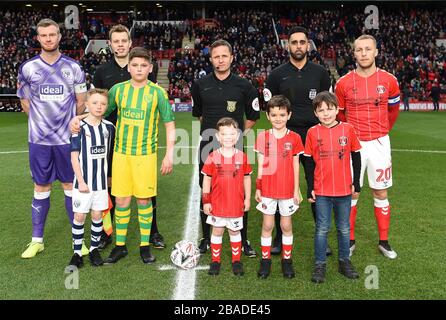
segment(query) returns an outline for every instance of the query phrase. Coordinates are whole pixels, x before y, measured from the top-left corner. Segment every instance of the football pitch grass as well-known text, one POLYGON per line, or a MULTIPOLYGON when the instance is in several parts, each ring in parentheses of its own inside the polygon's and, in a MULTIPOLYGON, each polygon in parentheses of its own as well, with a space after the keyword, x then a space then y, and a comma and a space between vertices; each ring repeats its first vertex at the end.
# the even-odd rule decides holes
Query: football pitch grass
MULTIPOLYGON (((328 259, 327 278, 325 284, 315 285, 310 281, 313 261, 313 241, 314 227, 309 204, 305 202, 293 217, 294 239, 293 259, 296 272, 295 279, 283 279, 280 268, 280 258, 273 256, 272 275, 264 281, 257 278, 259 258, 242 257, 246 272, 243 277, 235 277, 230 270, 231 256, 227 233, 223 239, 222 272, 218 277, 209 277, 206 270, 196 270, 195 299, 262 300, 286 299, 446 299, 446 276, 444 272, 446 257, 445 183, 446 171, 446 113, 401 113, 391 134, 394 184, 389 193, 392 210, 392 218, 389 241, 398 254, 397 260, 387 260, 377 250, 378 235, 373 210, 373 201, 368 188, 364 186, 358 208, 356 231, 356 249, 352 262, 361 276, 357 281, 348 280, 337 272, 337 245, 334 224, 328 241, 335 253, 328 259)), ((79 270, 78 289, 67 289, 65 284, 70 275, 64 271, 71 257, 71 231, 63 204, 63 194, 59 183, 55 183, 51 196, 51 206, 45 229, 45 250, 32 259, 26 260, 19 258, 31 237, 31 215, 30 204, 34 188, 29 174, 26 115, 17 113, 0 113, 0 239, 2 246, 0 257, 0 299, 172 299, 177 283, 177 268, 159 268, 170 265, 170 250, 176 242, 183 238, 193 166, 189 164, 177 164, 172 175, 159 177, 158 198, 158 226, 167 244, 166 249, 153 251, 157 259, 154 265, 144 265, 139 258, 139 230, 134 201, 128 235, 129 255, 115 265, 93 268, 84 257, 85 266, 79 270)), ((248 237, 259 254, 262 215, 255 210, 255 202, 252 196, 248 237)), ((176 113, 176 126, 191 131, 191 113, 176 113)), ((211 260, 208 253, 200 258, 199 266, 207 266, 211 260)), ((269 127, 263 114, 255 129, 269 127)), ((88 217, 85 230, 88 245, 90 222, 88 217)), ((183 148, 180 152, 186 152, 191 157, 194 148, 183 148)), ((111 246, 101 253, 104 259, 111 252, 111 246)), ((164 131, 160 130, 160 146, 164 145, 164 131)), ((158 159, 160 164, 165 150, 160 149, 158 159)), ((305 181, 301 177, 301 189, 306 190, 305 181)), ((253 183, 257 171, 254 165, 253 183)))

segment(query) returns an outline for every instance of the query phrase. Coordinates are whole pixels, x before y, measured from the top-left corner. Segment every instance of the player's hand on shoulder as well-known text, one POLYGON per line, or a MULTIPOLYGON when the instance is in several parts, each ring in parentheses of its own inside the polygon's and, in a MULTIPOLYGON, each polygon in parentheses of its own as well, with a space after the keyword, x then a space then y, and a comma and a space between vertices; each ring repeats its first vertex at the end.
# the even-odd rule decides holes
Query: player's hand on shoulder
POLYGON ((316 197, 313 189, 311 192, 311 198, 308 198, 308 202, 313 203, 317 202, 316 201, 316 197))
POLYGON ((72 134, 76 134, 80 132, 80 120, 78 116, 76 116, 70 121, 69 126, 70 130, 72 134))

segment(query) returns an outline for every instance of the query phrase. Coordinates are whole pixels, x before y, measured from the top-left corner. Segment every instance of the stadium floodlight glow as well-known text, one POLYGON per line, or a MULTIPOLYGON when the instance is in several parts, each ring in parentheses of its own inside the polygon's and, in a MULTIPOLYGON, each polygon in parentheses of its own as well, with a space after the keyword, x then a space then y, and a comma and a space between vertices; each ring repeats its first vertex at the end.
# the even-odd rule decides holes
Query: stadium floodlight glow
POLYGON ((79 3, 79 5, 82 5, 82 3, 79 3))
POLYGON ((29 4, 24 5, 27 7, 33 7, 31 6, 33 5, 29 4))
POLYGON ((94 9, 90 8, 85 9, 90 12, 93 11, 93 10, 94 9))
POLYGON ((58 7, 58 4, 53 4, 53 7, 58 7))

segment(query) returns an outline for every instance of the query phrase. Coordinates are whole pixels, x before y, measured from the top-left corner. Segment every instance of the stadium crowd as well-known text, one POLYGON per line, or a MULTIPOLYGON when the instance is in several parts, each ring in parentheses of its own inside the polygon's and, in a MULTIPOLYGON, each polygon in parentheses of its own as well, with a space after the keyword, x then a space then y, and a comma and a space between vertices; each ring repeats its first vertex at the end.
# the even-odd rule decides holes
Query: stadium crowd
MULTIPOLYGON (((379 30, 365 30, 363 8, 354 7, 323 10, 302 8, 297 9, 290 5, 274 9, 274 13, 264 10, 234 8, 209 10, 208 16, 215 22, 213 28, 207 28, 203 25, 192 26, 184 15, 175 10, 167 10, 129 12, 128 17, 122 14, 113 19, 130 27, 133 20, 153 20, 157 19, 174 20, 182 19, 186 22, 180 26, 160 23, 137 24, 133 31, 134 44, 141 45, 152 50, 175 50, 168 70, 169 86, 168 91, 170 98, 190 99, 190 86, 194 80, 212 71, 209 59, 209 45, 218 38, 225 38, 234 46, 234 71, 251 81, 255 87, 261 90, 265 79, 272 69, 286 61, 288 54, 277 40, 284 38, 290 27, 297 24, 306 26, 310 31, 310 37, 316 50, 311 51, 310 59, 325 66, 329 70, 330 63, 341 77, 355 66, 351 49, 353 39, 366 31, 378 38, 379 54, 377 58, 378 66, 396 75, 402 89, 414 99, 422 101, 430 100, 433 85, 441 86, 443 92, 446 85, 446 45, 437 46, 434 39, 444 39, 446 32, 445 9, 437 10, 404 8, 398 11, 393 8, 384 8, 380 10, 379 30), (194 42, 194 48, 181 49, 182 41, 185 36, 194 42)), ((42 17, 49 17, 57 21, 63 21, 64 13, 55 9, 44 11, 19 9, 0 11, 3 18, 0 22, 0 94, 15 94, 19 64, 38 53, 35 26, 42 17), (26 25, 20 21, 29 21, 26 25)), ((106 38, 112 19, 99 15, 92 15, 81 22, 81 28, 77 30, 62 29, 61 51, 82 63, 87 75, 87 81, 91 80, 97 66, 103 63, 113 56, 108 52, 82 54, 90 38, 106 38)), ((0 110, 11 110, 11 100, 1 99, 0 110)), ((337 77, 332 71, 332 80, 334 84, 337 77)))

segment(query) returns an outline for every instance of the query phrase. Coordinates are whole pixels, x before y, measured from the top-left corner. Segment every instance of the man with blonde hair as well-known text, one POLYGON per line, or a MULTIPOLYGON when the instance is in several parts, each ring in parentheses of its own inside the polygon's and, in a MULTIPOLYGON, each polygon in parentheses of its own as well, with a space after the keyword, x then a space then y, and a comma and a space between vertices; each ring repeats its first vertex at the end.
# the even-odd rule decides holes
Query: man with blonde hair
MULTIPOLYGON (((345 120, 352 124, 361 143, 361 168, 360 185, 363 185, 365 170, 367 170, 369 184, 374 198, 374 213, 378 225, 379 239, 378 249, 386 258, 395 259, 398 255, 390 246, 388 239, 388 232, 390 224, 390 205, 388 199, 387 189, 392 186, 392 165, 390 139, 388 135, 398 117, 400 101, 400 91, 398 82, 395 76, 381 69, 376 66, 376 58, 378 54, 376 39, 370 35, 362 35, 354 41, 354 54, 357 64, 356 69, 341 77, 337 83, 335 91, 339 102, 339 120, 345 120)), ((356 204, 359 198, 359 193, 352 196, 350 219, 350 256, 355 249, 355 224, 357 212, 356 204)))
MULTIPOLYGON (((72 199, 72 185, 74 174, 71 165, 70 138, 69 122, 77 114, 83 112, 86 93, 86 86, 85 75, 78 62, 60 53, 59 48, 61 37, 59 26, 56 22, 50 19, 42 19, 37 25, 37 39, 42 49, 40 54, 24 62, 19 69, 17 94, 20 99, 23 110, 28 116, 28 133, 30 170, 34 184, 34 197, 31 204, 32 212, 32 241, 23 253, 21 258, 31 258, 44 250, 43 236, 45 223, 50 207, 50 195, 53 181, 60 180, 65 194, 65 207, 71 224, 73 220, 72 199)), ((83 254, 88 254, 88 249, 83 248, 83 254)))

